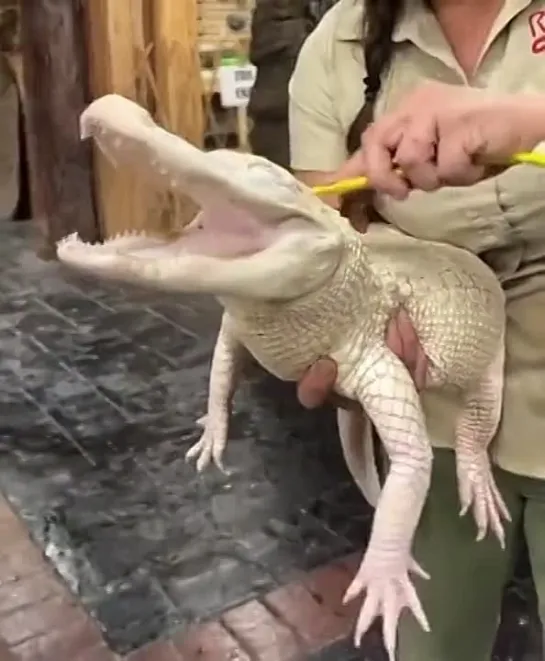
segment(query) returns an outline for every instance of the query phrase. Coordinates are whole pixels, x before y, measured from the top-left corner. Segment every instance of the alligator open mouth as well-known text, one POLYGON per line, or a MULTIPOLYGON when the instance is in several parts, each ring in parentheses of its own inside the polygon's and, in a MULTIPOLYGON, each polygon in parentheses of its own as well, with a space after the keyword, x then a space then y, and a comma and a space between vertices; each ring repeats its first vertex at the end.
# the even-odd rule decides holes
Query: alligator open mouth
MULTIPOLYGON (((275 258, 281 253, 291 262, 306 251, 320 251, 340 244, 332 217, 335 213, 285 170, 262 158, 229 150, 203 151, 158 126, 144 108, 119 95, 106 95, 93 102, 80 117, 82 139, 93 137, 103 153, 115 164, 138 172, 149 185, 189 196, 202 208, 197 217, 175 239, 128 233, 99 244, 86 244, 73 235, 59 242, 57 253, 61 261, 105 277, 155 282, 156 286, 194 290, 198 278, 211 279, 210 271, 221 269, 226 261, 250 260, 248 268, 253 269, 252 259, 270 252, 269 275, 282 267, 282 262, 275 258), (173 273, 177 275, 178 284, 174 284, 173 273), (181 288, 182 277, 187 279, 181 288)), ((261 264, 260 273, 266 271, 266 261, 261 264)))
POLYGON ((284 221, 275 226, 263 225, 254 215, 224 203, 221 208, 207 207, 200 212, 195 219, 174 238, 156 236, 142 232, 128 232, 105 241, 104 243, 88 244, 83 242, 74 234, 67 237, 58 244, 58 252, 60 260, 73 262, 77 266, 80 259, 88 259, 93 255, 95 259, 102 259, 104 264, 108 256, 126 255, 136 259, 160 259, 180 257, 189 255, 231 260, 249 256, 264 251, 276 242, 284 231, 292 230, 298 225, 301 232, 308 231, 308 224, 303 221, 284 221))

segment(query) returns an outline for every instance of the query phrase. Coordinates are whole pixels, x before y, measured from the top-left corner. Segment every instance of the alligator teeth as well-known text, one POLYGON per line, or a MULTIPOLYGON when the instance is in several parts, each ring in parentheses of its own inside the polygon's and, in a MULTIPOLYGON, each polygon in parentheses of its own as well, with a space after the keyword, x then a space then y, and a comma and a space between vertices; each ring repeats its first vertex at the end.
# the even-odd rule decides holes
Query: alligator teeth
POLYGON ((59 240, 57 243, 58 246, 63 246, 70 243, 77 243, 77 242, 81 243, 81 241, 77 232, 74 232, 70 234, 59 240))

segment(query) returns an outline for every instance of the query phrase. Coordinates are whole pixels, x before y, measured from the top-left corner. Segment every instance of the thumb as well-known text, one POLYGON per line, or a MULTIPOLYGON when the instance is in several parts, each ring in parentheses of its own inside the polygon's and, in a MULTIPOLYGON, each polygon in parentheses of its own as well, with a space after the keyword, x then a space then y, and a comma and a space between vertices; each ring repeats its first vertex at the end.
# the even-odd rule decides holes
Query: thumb
POLYGON ((337 376, 337 365, 332 359, 325 357, 316 361, 306 372, 300 380, 297 387, 297 395, 300 403, 306 408, 312 409, 322 405, 333 390, 337 376))
POLYGON ((336 180, 347 179, 366 175, 366 167, 365 160, 363 153, 360 149, 351 156, 335 173, 336 180))

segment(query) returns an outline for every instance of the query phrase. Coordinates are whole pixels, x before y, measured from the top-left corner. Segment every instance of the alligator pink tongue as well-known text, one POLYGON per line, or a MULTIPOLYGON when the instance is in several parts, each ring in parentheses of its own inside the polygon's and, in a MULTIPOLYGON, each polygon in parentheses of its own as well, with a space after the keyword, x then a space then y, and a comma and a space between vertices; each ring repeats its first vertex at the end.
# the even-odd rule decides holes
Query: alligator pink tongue
POLYGON ((187 229, 180 238, 179 248, 188 253, 219 257, 234 258, 255 253, 266 248, 272 242, 274 232, 245 211, 237 209, 227 203, 204 209, 201 213, 197 223, 187 229))
POLYGON ((150 258, 172 257, 182 254, 202 255, 221 258, 235 258, 256 253, 266 248, 274 239, 274 230, 261 223, 247 212, 236 208, 227 203, 205 209, 200 213, 198 219, 189 226, 178 239, 172 242, 156 244, 150 242, 147 246, 144 238, 143 244, 127 245, 127 252, 135 257, 150 258))

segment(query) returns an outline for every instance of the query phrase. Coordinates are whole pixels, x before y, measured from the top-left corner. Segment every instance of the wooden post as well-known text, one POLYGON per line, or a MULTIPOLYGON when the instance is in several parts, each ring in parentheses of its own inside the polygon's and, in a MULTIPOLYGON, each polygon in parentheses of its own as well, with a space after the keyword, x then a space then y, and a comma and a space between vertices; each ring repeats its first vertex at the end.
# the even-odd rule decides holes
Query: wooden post
MULTIPOLYGON (((115 92, 146 106, 148 105, 148 86, 146 80, 146 50, 144 22, 146 0, 86 0, 88 45, 91 80, 91 90, 94 97, 115 92)), ((95 148, 95 181, 97 205, 101 228, 106 238, 127 230, 159 230, 157 195, 147 187, 145 181, 125 169, 116 168, 95 148)))
MULTIPOLYGON (((154 65, 157 93, 157 120, 168 129, 201 148, 204 134, 204 100, 198 46, 198 0, 154 0, 153 29, 154 55, 154 65)), ((171 198, 170 203, 172 218, 172 230, 184 226, 193 218, 197 210, 193 202, 186 198, 171 198)))
POLYGON ((23 72, 26 96, 27 130, 29 134, 30 159, 36 176, 32 186, 36 193, 34 213, 41 220, 45 239, 44 256, 55 256, 55 242, 70 232, 78 232, 83 239, 92 241, 98 238, 98 228, 94 211, 91 153, 89 146, 81 143, 79 136, 79 117, 87 102, 87 68, 85 54, 85 38, 81 0, 34 0, 20 3, 21 48, 23 56, 23 72))

